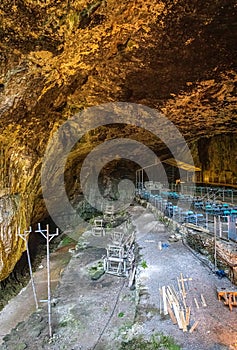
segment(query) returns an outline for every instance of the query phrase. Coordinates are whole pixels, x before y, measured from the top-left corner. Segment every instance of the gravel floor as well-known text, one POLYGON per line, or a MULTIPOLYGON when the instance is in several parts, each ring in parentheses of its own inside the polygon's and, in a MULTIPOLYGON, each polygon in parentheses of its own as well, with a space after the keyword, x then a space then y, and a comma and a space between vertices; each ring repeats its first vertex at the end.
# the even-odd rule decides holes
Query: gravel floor
POLYGON ((105 274, 99 279, 95 281, 91 279, 88 273, 90 267, 95 265, 105 253, 105 248, 109 241, 109 237, 102 238, 93 236, 88 232, 83 235, 80 249, 76 251, 64 272, 54 296, 53 313, 53 338, 48 340, 47 315, 45 308, 31 315, 29 319, 21 323, 4 338, 4 343, 0 346, 1 350, 41 349, 54 350, 113 350, 118 350, 121 341, 127 341, 140 334, 148 339, 152 334, 161 332, 174 338, 183 350, 206 350, 237 349, 237 308, 231 312, 222 302, 218 302, 216 288, 237 288, 226 279, 219 279, 180 241, 173 243, 169 243, 168 247, 159 250, 159 242, 168 244, 169 233, 164 225, 157 221, 151 211, 139 206, 129 208, 132 220, 136 227, 136 240, 140 248, 140 260, 137 272, 136 289, 130 291, 126 278, 105 274), (172 285, 177 288, 177 279, 181 272, 184 277, 192 278, 187 287, 187 305, 191 307, 191 322, 200 321, 194 333, 184 332, 171 322, 170 316, 163 316, 160 312, 160 296, 159 289, 164 285, 172 285), (200 293, 205 296, 207 307, 201 306, 200 293), (200 306, 197 310, 194 298, 198 300, 200 306))
POLYGON ((148 268, 141 270, 137 283, 143 288, 145 292, 140 300, 140 306, 143 305, 141 313, 146 314, 151 310, 154 312, 148 317, 143 317, 144 321, 142 322, 141 333, 148 335, 153 332, 156 331, 173 336, 184 350, 192 350, 237 349, 237 312, 236 308, 231 312, 223 303, 218 301, 216 292, 217 288, 237 289, 227 278, 220 279, 206 266, 198 259, 196 254, 189 249, 180 241, 173 243, 168 243, 169 234, 163 225, 155 220, 152 213, 140 207, 135 207, 132 211, 134 222, 137 228, 137 241, 141 249, 142 258, 146 261, 148 268), (159 288, 165 285, 173 285, 178 291, 177 280, 181 272, 185 276, 193 279, 188 282, 187 301, 187 305, 191 307, 191 322, 199 321, 198 327, 193 333, 185 332, 179 329, 177 325, 173 325, 169 316, 162 317, 159 312, 155 313, 154 310, 160 306, 160 297, 159 288), (206 298, 207 307, 203 307, 200 298, 201 293, 206 298), (166 249, 159 250, 159 242, 170 244, 166 249), (199 309, 197 309, 194 298, 198 301, 199 309))

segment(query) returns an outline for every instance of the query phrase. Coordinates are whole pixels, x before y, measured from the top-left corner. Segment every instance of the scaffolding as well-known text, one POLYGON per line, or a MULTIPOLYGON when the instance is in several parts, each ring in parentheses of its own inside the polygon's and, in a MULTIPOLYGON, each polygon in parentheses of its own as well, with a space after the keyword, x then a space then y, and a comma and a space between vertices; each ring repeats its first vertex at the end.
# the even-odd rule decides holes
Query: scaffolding
POLYGON ((106 220, 113 221, 114 219, 115 210, 114 205, 106 205, 104 212, 104 220, 106 220))
POLYGON ((200 168, 195 166, 173 158, 169 158, 152 164, 148 166, 141 168, 136 171, 136 190, 147 188, 146 186, 152 185, 154 187, 155 184, 161 184, 165 188, 169 188, 169 184, 173 184, 176 183, 176 185, 181 184, 186 182, 190 183, 195 183, 198 174, 200 174, 201 170, 200 168))
POLYGON ((95 236, 104 236, 105 234, 105 230, 104 226, 103 219, 95 219, 94 222, 94 224, 92 228, 92 234, 95 236))
POLYGON ((134 231, 130 233, 126 228, 128 226, 125 226, 124 229, 127 232, 121 231, 115 231, 111 233, 112 244, 109 244, 106 249, 107 253, 104 259, 104 269, 106 273, 115 275, 120 276, 128 277, 133 268, 135 260, 134 247, 135 235, 134 231))
POLYGON ((120 276, 126 276, 127 274, 127 256, 125 250, 123 246, 113 245, 108 245, 107 250, 107 255, 105 259, 104 260, 104 269, 106 273, 112 274, 120 276))

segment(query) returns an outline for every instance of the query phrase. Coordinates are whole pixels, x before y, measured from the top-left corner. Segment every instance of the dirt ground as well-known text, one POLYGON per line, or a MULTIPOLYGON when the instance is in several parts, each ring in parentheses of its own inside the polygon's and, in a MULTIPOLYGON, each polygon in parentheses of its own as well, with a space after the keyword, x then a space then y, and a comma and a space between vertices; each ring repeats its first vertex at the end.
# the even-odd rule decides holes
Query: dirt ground
MULTIPOLYGON (((140 261, 138 265, 136 280, 136 288, 132 290, 128 288, 128 282, 127 278, 105 274, 97 280, 92 280, 89 274, 89 269, 100 261, 106 252, 105 248, 110 241, 109 233, 104 237, 95 237, 89 232, 84 233, 68 265, 64 270, 54 294, 54 299, 52 311, 53 331, 53 339, 48 338, 47 314, 45 307, 31 315, 28 319, 26 314, 21 315, 23 310, 28 310, 28 314, 32 313, 33 299, 15 304, 9 311, 5 308, 0 314, 0 330, 2 336, 10 332, 11 327, 15 327, 5 338, 0 346, 1 350, 39 349, 58 350, 106 350, 119 349, 121 342, 132 339, 140 334, 147 339, 154 333, 162 333, 173 337, 183 350, 206 350, 237 349, 237 307, 231 312, 227 306, 217 300, 216 288, 224 288, 237 289, 227 278, 220 279, 205 265, 199 260, 197 256, 180 241, 172 243, 168 242, 170 234, 164 225, 156 220, 153 213, 149 210, 139 206, 131 206, 129 210, 133 222, 136 227, 136 241, 140 249, 140 261), (177 279, 181 272, 184 277, 193 278, 187 284, 187 305, 191 307, 191 322, 200 321, 194 333, 184 332, 174 325, 168 316, 163 316, 160 312, 160 296, 159 289, 164 285, 172 285, 177 288, 177 279), (207 307, 202 306, 200 298, 201 293, 205 296, 207 307), (3 328, 14 315, 15 325, 11 324, 7 327, 3 328), (199 302, 199 309, 195 306, 194 297, 199 302), (163 243, 164 248, 160 251, 159 242, 163 243), (16 326, 17 321, 23 321, 16 326)), ((7 306, 14 305, 14 298, 7 306)))
MULTIPOLYGON (((0 344, 2 341, 3 337, 11 331, 11 329, 15 328, 19 322, 21 322, 25 320, 35 311, 36 307, 34 297, 33 295, 31 281, 27 286, 22 289, 18 295, 10 300, 0 313, 0 344)), ((70 247, 74 247, 69 245, 66 247, 59 248, 53 253, 51 253, 50 263, 51 271, 51 288, 53 292, 58 284, 61 275, 63 270, 68 263, 71 257, 71 253, 69 251, 70 247)), ((34 274, 34 281, 38 302, 39 308, 41 308, 43 304, 38 301, 47 299, 47 279, 46 258, 44 258, 41 263, 37 270, 34 274)))

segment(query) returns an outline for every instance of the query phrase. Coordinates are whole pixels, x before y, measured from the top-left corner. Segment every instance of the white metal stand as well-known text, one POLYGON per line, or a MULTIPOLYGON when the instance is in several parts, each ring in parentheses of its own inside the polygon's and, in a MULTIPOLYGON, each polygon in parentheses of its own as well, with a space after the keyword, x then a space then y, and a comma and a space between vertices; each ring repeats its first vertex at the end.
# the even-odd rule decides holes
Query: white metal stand
POLYGON ((29 268, 31 281, 34 298, 36 307, 37 310, 38 308, 38 303, 35 286, 33 274, 32 269, 31 261, 30 256, 28 243, 28 239, 29 235, 32 231, 31 226, 29 230, 30 231, 24 231, 22 234, 20 231, 20 227, 18 227, 18 236, 20 236, 26 243, 26 247, 27 257, 29 268))
POLYGON ((49 335, 50 339, 52 337, 52 333, 51 314, 52 314, 51 309, 51 289, 50 268, 50 257, 49 244, 52 239, 56 236, 58 236, 59 232, 58 228, 56 228, 56 233, 52 234, 49 233, 49 225, 46 225, 46 229, 41 229, 41 226, 39 222, 38 224, 38 230, 34 231, 37 232, 38 232, 46 239, 47 251, 47 281, 48 297, 47 301, 48 307, 48 319, 49 335))

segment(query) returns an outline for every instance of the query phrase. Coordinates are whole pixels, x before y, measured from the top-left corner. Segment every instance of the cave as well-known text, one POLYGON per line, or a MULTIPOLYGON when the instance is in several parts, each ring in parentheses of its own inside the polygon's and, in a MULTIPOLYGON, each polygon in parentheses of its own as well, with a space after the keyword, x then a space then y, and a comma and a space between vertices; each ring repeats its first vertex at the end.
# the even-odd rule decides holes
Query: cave
MULTIPOLYGON (((0 36, 1 40, 0 65, 0 274, 1 289, 9 281, 18 280, 18 275, 26 265, 26 245, 17 235, 18 229, 22 231, 37 227, 38 223, 51 223, 53 227, 59 227, 61 233, 80 226, 80 233, 93 216, 103 213, 103 202, 118 202, 118 210, 122 200, 133 206, 138 179, 138 170, 144 167, 143 182, 151 180, 165 182, 168 188, 174 188, 176 183, 189 183, 199 186, 229 189, 234 191, 237 187, 237 177, 236 58, 237 25, 235 1, 208 1, 192 0, 171 1, 133 0, 129 1, 47 0, 2 0, 0 7, 0 36), (178 167, 179 161, 198 169, 196 174, 189 174, 178 167), (160 165, 158 173, 153 174, 149 167, 152 163, 160 165)), ((33 256, 38 254, 37 244, 32 237, 31 247, 33 256)))

